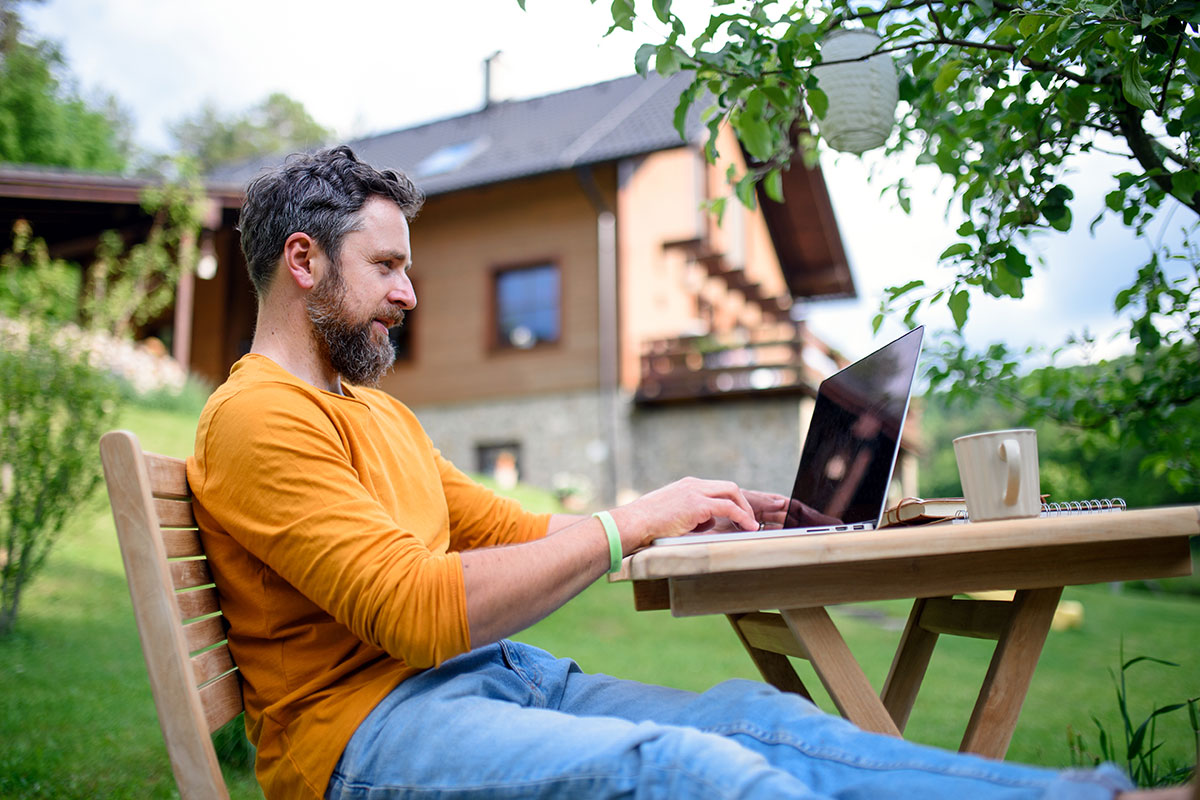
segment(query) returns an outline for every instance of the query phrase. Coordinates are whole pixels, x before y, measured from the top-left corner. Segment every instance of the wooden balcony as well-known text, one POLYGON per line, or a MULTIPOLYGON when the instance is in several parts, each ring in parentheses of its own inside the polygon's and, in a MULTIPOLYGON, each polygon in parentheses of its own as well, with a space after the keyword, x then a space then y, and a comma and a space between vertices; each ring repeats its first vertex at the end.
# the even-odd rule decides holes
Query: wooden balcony
POLYGON ((741 397, 774 394, 815 394, 818 384, 828 375, 845 365, 845 360, 810 333, 802 323, 767 324, 757 331, 695 337, 681 337, 643 342, 641 359, 641 377, 634 401, 644 405, 732 397, 741 397))

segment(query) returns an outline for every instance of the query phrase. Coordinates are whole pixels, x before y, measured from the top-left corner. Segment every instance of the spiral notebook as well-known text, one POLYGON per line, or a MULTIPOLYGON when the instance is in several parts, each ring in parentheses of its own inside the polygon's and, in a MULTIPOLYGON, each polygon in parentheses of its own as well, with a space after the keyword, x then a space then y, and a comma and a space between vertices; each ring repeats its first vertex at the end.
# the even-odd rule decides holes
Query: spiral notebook
MULTIPOLYGON (((883 527, 928 524, 947 521, 960 522, 970 522, 964 498, 934 498, 926 499, 911 497, 906 498, 887 510, 884 516, 883 527)), ((1124 511, 1126 503, 1121 497, 1075 501, 1042 503, 1040 516, 1047 517, 1124 511)))
MULTIPOLYGON (((1040 517, 1048 517, 1125 511, 1126 503, 1122 498, 1107 498, 1076 501, 1042 503, 1040 517)), ((969 522, 969 516, 965 509, 955 514, 955 521, 969 522)))

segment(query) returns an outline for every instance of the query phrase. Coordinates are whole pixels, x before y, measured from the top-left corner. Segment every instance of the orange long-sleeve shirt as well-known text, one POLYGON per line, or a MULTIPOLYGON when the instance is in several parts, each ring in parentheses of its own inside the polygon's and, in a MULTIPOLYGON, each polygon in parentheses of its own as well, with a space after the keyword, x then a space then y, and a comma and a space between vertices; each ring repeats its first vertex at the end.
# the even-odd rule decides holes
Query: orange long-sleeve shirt
POLYGON ((198 523, 230 631, 230 649, 242 673, 249 739, 257 746, 256 775, 268 798, 320 798, 348 739, 368 712, 404 678, 470 649, 460 550, 535 539, 546 534, 549 516, 524 513, 517 504, 474 483, 439 454, 409 409, 383 392, 347 386, 345 396, 322 391, 294 377, 269 359, 251 354, 240 360, 203 410, 188 471, 198 523))

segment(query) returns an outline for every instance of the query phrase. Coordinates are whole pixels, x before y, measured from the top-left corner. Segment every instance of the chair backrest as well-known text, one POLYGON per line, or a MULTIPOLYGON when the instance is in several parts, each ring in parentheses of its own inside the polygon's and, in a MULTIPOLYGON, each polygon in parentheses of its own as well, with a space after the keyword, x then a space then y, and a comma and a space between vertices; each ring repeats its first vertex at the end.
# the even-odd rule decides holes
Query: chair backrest
POLYGON ((210 735, 243 711, 240 678, 228 649, 225 623, 194 518, 184 460, 143 452, 136 436, 129 431, 112 431, 101 437, 100 448, 107 488, 158 718, 180 794, 185 800, 219 798, 228 800, 228 794, 210 735))

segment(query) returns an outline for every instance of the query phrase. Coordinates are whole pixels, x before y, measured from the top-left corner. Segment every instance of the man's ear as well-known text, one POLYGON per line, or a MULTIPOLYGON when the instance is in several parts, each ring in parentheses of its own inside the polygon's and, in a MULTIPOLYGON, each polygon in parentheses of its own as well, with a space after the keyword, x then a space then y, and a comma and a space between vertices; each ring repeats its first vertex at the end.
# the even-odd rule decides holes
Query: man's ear
POLYGON ((322 252, 320 247, 310 235, 302 232, 294 232, 286 239, 282 255, 284 272, 293 281, 295 285, 304 290, 310 289, 315 285, 317 278, 314 269, 315 263, 318 257, 322 252))

